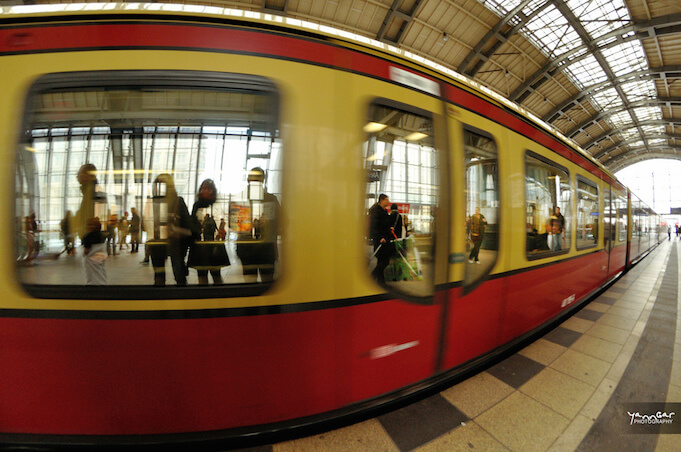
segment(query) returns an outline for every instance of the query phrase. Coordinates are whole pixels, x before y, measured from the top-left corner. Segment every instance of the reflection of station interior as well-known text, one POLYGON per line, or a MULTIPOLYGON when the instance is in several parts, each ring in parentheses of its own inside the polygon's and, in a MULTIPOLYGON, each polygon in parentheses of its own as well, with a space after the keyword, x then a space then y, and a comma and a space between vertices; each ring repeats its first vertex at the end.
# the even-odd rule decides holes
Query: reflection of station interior
POLYGON ((507 451, 616 451, 678 451, 679 435, 650 430, 641 435, 632 429, 630 413, 654 414, 665 405, 634 402, 655 400, 678 404, 681 399, 681 323, 678 316, 679 294, 680 242, 676 239, 664 242, 617 282, 573 316, 542 337, 474 376, 441 392, 392 412, 330 432, 272 445, 262 450, 336 450, 337 444, 361 444, 363 450, 400 451, 441 451, 462 450, 507 451))

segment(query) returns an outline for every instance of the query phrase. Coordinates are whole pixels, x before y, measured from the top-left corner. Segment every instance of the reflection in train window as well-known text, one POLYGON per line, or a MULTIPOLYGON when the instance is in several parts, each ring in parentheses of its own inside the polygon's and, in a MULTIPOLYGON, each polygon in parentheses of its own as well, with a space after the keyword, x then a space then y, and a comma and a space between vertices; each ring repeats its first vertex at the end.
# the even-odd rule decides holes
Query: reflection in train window
POLYGON ((619 195, 615 200, 617 206, 617 210, 618 236, 618 242, 625 242, 627 239, 627 199, 619 195))
POLYGON ((578 178, 577 183, 578 202, 577 205, 577 233, 576 244, 578 249, 596 245, 598 243, 599 231, 599 212, 598 189, 593 183, 584 179, 578 178))
POLYGON ((570 231, 572 207, 571 202, 571 186, 567 169, 535 153, 528 151, 526 155, 526 248, 527 256, 531 258, 554 252, 565 252, 570 249, 570 231))
POLYGON ((433 247, 434 215, 437 204, 437 169, 438 161, 434 141, 432 120, 428 113, 400 107, 389 106, 376 103, 371 106, 368 119, 364 127, 368 137, 364 144, 364 158, 367 177, 366 188, 367 230, 369 242, 367 249, 370 272, 377 282, 393 291, 412 297, 425 297, 433 294, 433 247))
POLYGON ((485 132, 466 126, 464 130, 464 140, 466 179, 466 254, 467 260, 464 284, 468 289, 479 281, 491 271, 496 261, 499 247, 499 196, 497 146, 492 136, 485 132))
POLYGON ((281 196, 281 145, 277 126, 278 96, 272 84, 262 78, 237 75, 210 76, 211 89, 194 87, 207 85, 201 73, 110 73, 71 74, 67 81, 58 75, 45 77, 34 86, 30 94, 25 135, 17 153, 16 180, 16 203, 17 259, 22 284, 80 285, 85 284, 129 285, 173 285, 270 283, 278 273, 279 208, 281 196))

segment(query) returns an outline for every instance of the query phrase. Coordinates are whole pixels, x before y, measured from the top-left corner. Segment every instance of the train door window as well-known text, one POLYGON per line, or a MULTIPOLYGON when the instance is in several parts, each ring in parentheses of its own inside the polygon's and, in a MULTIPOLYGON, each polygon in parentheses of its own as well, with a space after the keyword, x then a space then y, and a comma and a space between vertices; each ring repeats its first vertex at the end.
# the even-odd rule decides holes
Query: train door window
POLYGON ((373 278, 389 290, 411 297, 427 297, 433 295, 434 231, 434 215, 438 200, 438 156, 434 141, 432 118, 429 113, 389 102, 376 102, 371 106, 364 130, 368 135, 364 148, 364 160, 367 177, 366 192, 367 226, 369 269, 373 278))
POLYGON ((570 231, 572 208, 572 193, 568 169, 544 157, 527 150, 526 155, 525 179, 526 199, 526 252, 528 259, 534 259, 550 255, 567 252, 570 248, 570 231))
POLYGON ((466 186, 466 255, 467 259, 464 284, 469 289, 491 272, 496 261, 499 247, 499 193, 498 170, 498 154, 496 142, 491 135, 485 132, 465 125, 463 133, 465 156, 466 186))
MULTIPOLYGON (((221 284, 220 297, 260 293, 279 275, 279 230, 281 191, 281 145, 278 128, 278 93, 272 82, 257 76, 184 72, 140 72, 117 71, 45 76, 34 85, 28 98, 24 138, 18 150, 16 170, 16 248, 20 280, 38 297, 42 286, 105 284, 111 286, 137 286, 128 292, 131 297, 150 296, 138 286, 221 284)), ((103 296, 93 292, 79 291, 84 297, 103 296)), ((126 296, 125 288, 117 288, 117 296, 126 296)), ((216 294, 204 288, 204 297, 216 294)))
POLYGON ((577 237, 576 242, 578 250, 594 246, 598 244, 599 230, 599 207, 598 188, 594 183, 578 176, 577 183, 578 200, 577 207, 577 237))
POLYGON ((625 242, 627 239, 628 215, 627 212, 627 198, 620 196, 616 198, 617 208, 618 237, 618 242, 625 242))

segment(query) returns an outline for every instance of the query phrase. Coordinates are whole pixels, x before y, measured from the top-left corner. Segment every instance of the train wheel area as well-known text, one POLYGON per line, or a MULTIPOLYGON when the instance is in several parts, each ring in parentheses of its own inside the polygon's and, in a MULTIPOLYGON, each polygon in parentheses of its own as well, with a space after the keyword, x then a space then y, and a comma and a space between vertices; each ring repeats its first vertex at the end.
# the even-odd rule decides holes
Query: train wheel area
POLYGON ((485 450, 675 450, 681 430, 680 405, 681 397, 681 322, 679 318, 679 272, 681 261, 681 244, 676 241, 665 241, 608 289, 563 323, 521 350, 476 375, 432 396, 392 412, 347 427, 313 436, 265 446, 256 450, 337 450, 337 445, 361 445, 362 450, 405 451, 455 450, 466 444, 472 449, 485 450))

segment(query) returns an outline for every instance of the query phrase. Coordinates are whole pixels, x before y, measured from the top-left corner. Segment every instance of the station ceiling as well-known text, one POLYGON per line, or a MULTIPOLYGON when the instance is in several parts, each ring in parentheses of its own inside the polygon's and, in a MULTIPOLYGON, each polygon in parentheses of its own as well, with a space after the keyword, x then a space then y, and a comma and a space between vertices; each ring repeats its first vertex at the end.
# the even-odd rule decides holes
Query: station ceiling
MULTIPOLYGON (((573 140, 613 172, 640 161, 656 158, 681 159, 681 1, 677 0, 240 0, 175 1, 175 2, 243 9, 280 15, 330 26, 384 42, 437 62, 477 81, 520 105, 573 140)), ((76 3, 61 1, 0 1, 2 5, 49 3, 76 3)))

